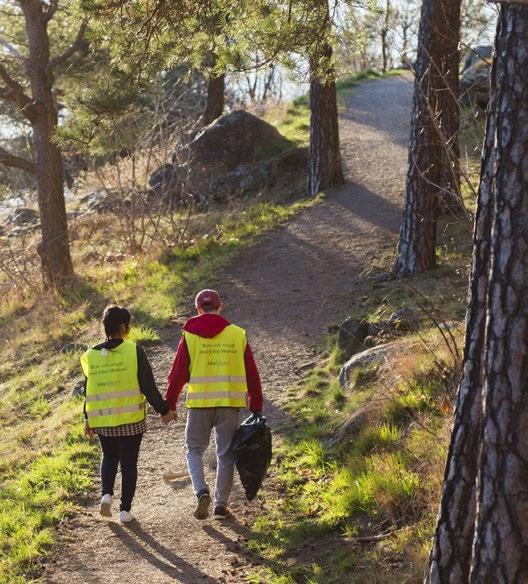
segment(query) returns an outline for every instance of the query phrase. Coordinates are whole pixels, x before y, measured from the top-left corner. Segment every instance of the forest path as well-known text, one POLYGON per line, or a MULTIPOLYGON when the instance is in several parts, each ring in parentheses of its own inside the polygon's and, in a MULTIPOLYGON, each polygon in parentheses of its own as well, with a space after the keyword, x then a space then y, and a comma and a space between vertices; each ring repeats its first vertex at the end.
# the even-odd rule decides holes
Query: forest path
MULTIPOLYGON (((346 109, 340 116, 340 132, 347 183, 329 194, 325 201, 301 213, 283 226, 264 235, 252 246, 242 251, 224 272, 202 286, 216 286, 222 294, 227 318, 246 328, 261 374, 266 400, 265 413, 273 424, 281 416, 280 405, 287 389, 295 379, 295 369, 314 358, 315 347, 322 341, 328 325, 345 317, 353 304, 355 285, 361 273, 381 254, 394 249, 401 212, 401 197, 405 178, 412 85, 407 78, 387 78, 364 83, 351 92, 346 109)), ((183 446, 184 408, 180 407, 180 417, 176 425, 162 427, 156 416, 151 415, 140 458, 139 482, 134 508, 138 521, 128 527, 99 518, 94 503, 60 530, 61 543, 57 554, 46 563, 45 582, 57 584, 157 584, 173 582, 192 584, 203 582, 242 583, 254 568, 244 549, 248 518, 255 513, 245 506, 240 487, 235 488, 232 505, 235 518, 225 523, 209 520, 200 523, 192 517, 194 498, 188 477, 165 484, 160 477, 167 469, 184 473, 186 469, 183 446)), ((163 390, 181 330, 176 326, 169 333, 164 344, 148 352, 163 390)), ((209 453, 209 467, 214 466, 209 453)))

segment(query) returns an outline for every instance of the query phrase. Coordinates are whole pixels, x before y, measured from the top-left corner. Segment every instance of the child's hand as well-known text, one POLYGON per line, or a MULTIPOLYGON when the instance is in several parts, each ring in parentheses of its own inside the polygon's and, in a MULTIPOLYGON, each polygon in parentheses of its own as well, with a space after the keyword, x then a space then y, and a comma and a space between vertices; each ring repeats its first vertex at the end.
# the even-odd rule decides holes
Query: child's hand
POLYGON ((160 417, 162 421, 165 425, 172 421, 177 419, 177 414, 175 408, 174 410, 170 410, 165 414, 160 417))
POLYGON ((90 438, 94 438, 95 436, 95 431, 91 428, 90 428, 87 420, 85 420, 84 425, 84 429, 85 435, 89 437, 90 438))

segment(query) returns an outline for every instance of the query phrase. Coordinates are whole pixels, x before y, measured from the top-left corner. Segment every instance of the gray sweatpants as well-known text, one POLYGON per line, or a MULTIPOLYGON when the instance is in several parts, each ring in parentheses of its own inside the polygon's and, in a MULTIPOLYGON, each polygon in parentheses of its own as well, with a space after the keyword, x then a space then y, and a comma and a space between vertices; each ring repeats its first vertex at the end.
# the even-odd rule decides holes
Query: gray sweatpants
POLYGON ((215 408, 189 408, 188 413, 186 431, 186 449, 188 466, 195 494, 209 489, 205 479, 203 460, 203 454, 209 445, 211 430, 215 430, 217 464, 216 484, 214 500, 215 505, 227 506, 233 483, 234 473, 234 457, 231 448, 232 441, 239 424, 239 408, 217 407, 215 408))

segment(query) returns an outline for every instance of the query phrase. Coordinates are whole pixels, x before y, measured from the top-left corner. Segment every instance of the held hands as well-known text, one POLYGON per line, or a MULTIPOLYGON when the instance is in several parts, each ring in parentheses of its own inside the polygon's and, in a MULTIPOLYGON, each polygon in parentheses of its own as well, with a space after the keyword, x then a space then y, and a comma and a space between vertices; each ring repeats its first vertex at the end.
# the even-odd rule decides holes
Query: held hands
POLYGON ((177 414, 176 409, 172 410, 168 409, 170 410, 165 414, 161 416, 161 420, 164 425, 166 425, 172 421, 177 419, 177 414))
POLYGON ((93 429, 89 427, 88 422, 89 421, 85 420, 84 425, 84 430, 85 434, 88 438, 92 438, 95 437, 95 433, 93 429))

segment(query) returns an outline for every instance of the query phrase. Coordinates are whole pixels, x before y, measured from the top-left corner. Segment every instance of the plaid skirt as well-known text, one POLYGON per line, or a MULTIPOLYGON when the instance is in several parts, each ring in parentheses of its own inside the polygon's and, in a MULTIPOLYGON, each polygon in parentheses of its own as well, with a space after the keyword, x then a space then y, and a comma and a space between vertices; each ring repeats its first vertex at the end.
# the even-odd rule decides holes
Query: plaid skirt
POLYGON ((133 436, 138 434, 145 433, 147 429, 147 423, 145 418, 141 421, 136 423, 119 425, 119 426, 110 427, 94 428, 94 432, 99 435, 106 437, 122 437, 133 436))

